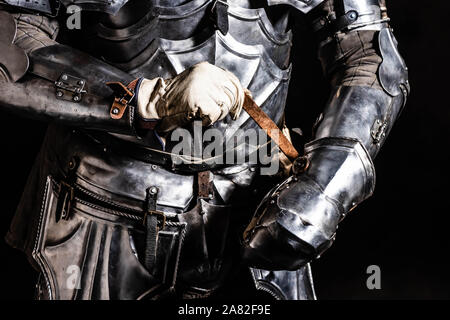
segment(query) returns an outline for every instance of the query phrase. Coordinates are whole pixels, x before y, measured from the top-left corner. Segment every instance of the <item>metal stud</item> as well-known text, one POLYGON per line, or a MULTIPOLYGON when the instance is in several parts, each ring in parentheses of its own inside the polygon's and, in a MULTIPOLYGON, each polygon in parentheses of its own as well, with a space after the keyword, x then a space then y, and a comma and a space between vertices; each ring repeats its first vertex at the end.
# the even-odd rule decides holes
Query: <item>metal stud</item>
POLYGON ((158 190, 156 187, 151 187, 150 190, 150 194, 154 195, 155 194, 159 191, 158 190))

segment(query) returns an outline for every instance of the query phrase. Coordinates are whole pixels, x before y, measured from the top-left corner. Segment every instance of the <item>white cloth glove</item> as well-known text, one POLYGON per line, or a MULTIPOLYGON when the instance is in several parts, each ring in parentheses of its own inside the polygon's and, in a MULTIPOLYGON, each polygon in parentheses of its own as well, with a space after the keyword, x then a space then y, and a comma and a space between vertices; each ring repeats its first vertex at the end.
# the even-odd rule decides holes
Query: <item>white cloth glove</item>
POLYGON ((229 112, 233 119, 237 119, 242 109, 245 94, 238 78, 230 72, 203 61, 184 71, 172 79, 166 80, 159 78, 142 80, 139 89, 137 100, 138 114, 144 119, 161 119, 158 130, 163 132, 171 130, 184 125, 192 120, 201 119, 204 126, 210 125, 219 120, 223 119, 229 112))

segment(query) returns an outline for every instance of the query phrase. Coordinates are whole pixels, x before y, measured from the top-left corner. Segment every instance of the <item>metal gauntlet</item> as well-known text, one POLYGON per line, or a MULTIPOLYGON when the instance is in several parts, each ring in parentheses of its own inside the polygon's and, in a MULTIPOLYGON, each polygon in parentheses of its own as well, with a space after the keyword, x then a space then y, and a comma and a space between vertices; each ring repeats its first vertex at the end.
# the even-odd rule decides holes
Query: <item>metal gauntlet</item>
POLYGON ((294 170, 295 174, 279 185, 266 196, 257 210, 254 219, 247 230, 246 238, 247 244, 246 254, 248 259, 255 262, 259 268, 268 269, 282 269, 295 270, 326 250, 334 241, 337 224, 345 215, 349 211, 372 194, 375 183, 375 173, 371 159, 368 153, 356 139, 342 138, 323 138, 307 144, 305 148, 305 156, 295 162, 294 170), (261 249, 266 252, 259 255, 261 249), (276 240, 271 242, 270 237, 276 240))

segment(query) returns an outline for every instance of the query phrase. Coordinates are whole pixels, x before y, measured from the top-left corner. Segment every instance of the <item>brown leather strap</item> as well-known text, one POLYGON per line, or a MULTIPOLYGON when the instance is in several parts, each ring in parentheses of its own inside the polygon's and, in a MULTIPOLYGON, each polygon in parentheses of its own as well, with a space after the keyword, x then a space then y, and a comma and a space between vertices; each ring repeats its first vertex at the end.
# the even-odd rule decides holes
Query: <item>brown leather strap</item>
POLYGON ((138 79, 135 79, 126 86, 120 82, 107 82, 106 84, 114 91, 115 97, 110 110, 110 114, 111 118, 116 119, 121 119, 123 116, 127 108, 129 103, 134 96, 134 92, 138 79))
POLYGON ((248 92, 247 94, 246 92, 243 108, 254 120, 279 147, 284 154, 291 160, 294 160, 300 156, 296 149, 289 140, 282 132, 274 122, 267 115, 255 102, 248 92), (275 131, 278 134, 278 140, 274 135, 275 131))
POLYGON ((201 171, 203 172, 198 172, 198 198, 209 198, 213 193, 212 186, 209 180, 210 180, 210 171, 201 171))

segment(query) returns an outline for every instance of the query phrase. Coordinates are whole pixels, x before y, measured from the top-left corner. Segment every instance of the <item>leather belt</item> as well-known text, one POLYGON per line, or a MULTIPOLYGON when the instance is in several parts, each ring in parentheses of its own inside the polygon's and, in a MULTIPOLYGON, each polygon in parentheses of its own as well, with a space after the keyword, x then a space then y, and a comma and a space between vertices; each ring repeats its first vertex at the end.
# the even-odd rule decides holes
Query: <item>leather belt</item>
MULTIPOLYGON (((85 131, 87 135, 91 139, 100 143, 104 147, 108 147, 116 153, 128 156, 140 161, 161 166, 173 172, 188 173, 214 170, 237 165, 235 164, 223 164, 212 162, 206 162, 193 163, 183 162, 180 164, 175 164, 172 160, 171 155, 160 150, 147 148, 118 138, 110 134, 97 131, 95 132, 90 131, 90 132, 85 131)), ((247 162, 253 158, 252 153, 245 156, 244 161, 247 162)), ((257 149, 254 153, 258 153, 257 149)))

